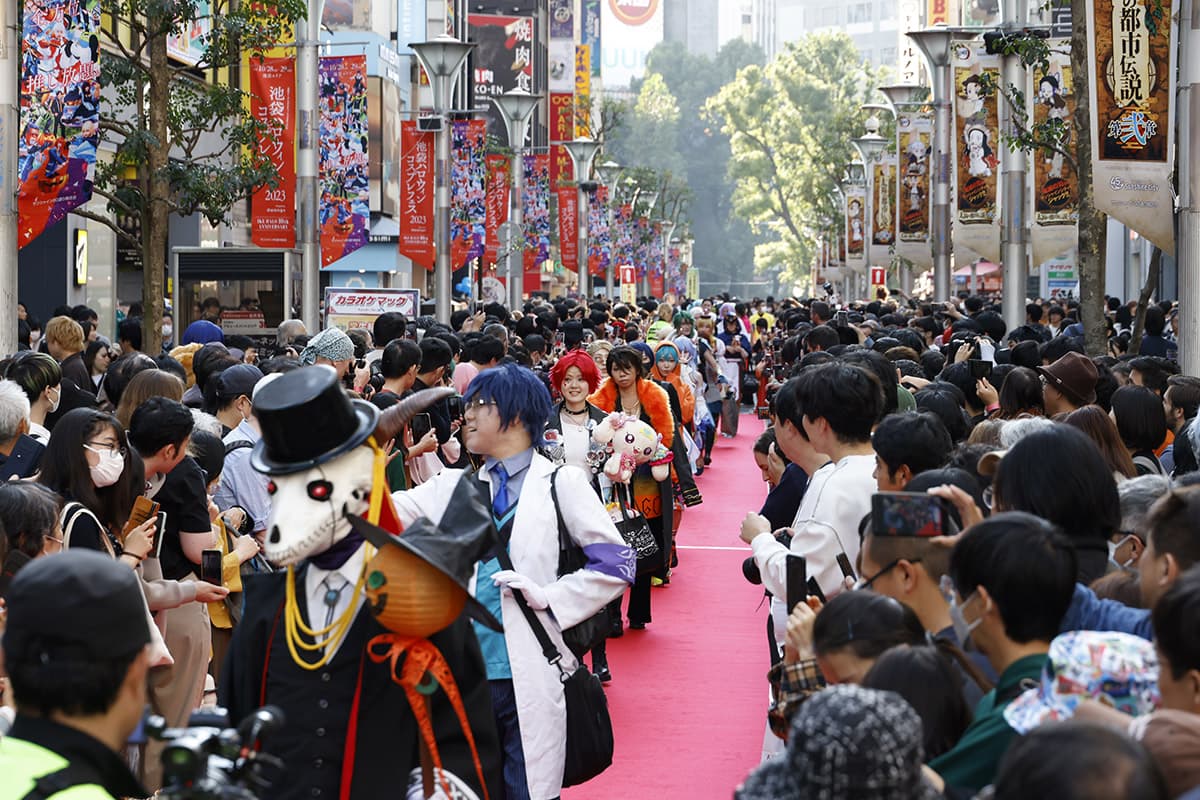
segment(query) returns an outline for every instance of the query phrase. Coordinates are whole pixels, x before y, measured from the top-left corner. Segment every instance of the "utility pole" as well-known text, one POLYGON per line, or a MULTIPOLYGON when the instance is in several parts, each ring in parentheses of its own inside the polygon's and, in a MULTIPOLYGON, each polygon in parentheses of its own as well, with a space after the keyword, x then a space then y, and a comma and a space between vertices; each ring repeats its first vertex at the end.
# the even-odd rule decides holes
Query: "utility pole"
MULTIPOLYGON (((302 283, 301 302, 301 318, 310 335, 320 330, 320 280, 321 258, 318 219, 319 210, 318 167, 319 148, 318 79, 320 25, 323 9, 323 0, 310 0, 307 18, 296 23, 297 56, 296 61, 298 131, 297 164, 297 244, 301 252, 302 283)), ((284 316, 290 316, 290 309, 285 309, 284 316)), ((290 273, 284 280, 291 280, 290 273)))
MULTIPOLYGON (((1001 140, 1001 174, 1003 189, 1002 220, 1002 250, 1003 278, 1002 311, 1005 324, 1010 331, 1024 324, 1027 287, 1028 244, 1025 230, 1027 193, 1026 186, 1027 155, 1024 150, 1013 146, 1002 135, 1001 140)), ((1007 52, 1001 56, 1002 86, 1024 90, 1026 83, 1026 71, 1019 54, 1015 52, 1007 52)), ((1001 26, 1005 34, 1019 36, 1027 20, 1027 0, 1009 0, 1003 5, 1005 17, 1001 26)), ((1018 125, 1012 105, 1002 101, 999 105, 999 126, 1005 134, 1014 134, 1018 125)))
POLYGON ((0 309, 5 309, 14 316, 9 324, 0 325, 0 353, 15 353, 17 349, 17 325, 15 319, 18 296, 18 211, 16 173, 19 116, 18 109, 18 95, 20 54, 16 32, 19 21, 19 4, 14 0, 4 0, 4 13, 0 18, 0 119, 0 151, 4 154, 3 165, 0 169, 0 309))
POLYGON ((1184 374, 1200 375, 1200 170, 1194 162, 1200 155, 1200 78, 1200 13, 1195 0, 1183 0, 1180 14, 1179 35, 1180 76, 1177 106, 1177 169, 1179 193, 1179 211, 1176 222, 1179 313, 1179 362, 1184 374))

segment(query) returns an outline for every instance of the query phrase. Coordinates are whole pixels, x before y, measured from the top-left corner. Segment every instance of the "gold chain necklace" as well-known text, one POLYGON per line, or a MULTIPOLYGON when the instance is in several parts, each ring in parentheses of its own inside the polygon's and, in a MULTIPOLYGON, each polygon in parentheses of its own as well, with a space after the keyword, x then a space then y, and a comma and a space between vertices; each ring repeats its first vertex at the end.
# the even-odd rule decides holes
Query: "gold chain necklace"
POLYGON ((286 580, 285 631, 287 646, 295 663, 303 669, 314 671, 323 667, 328 663, 337 647, 348 632, 357 611, 358 600, 364 588, 367 568, 373 549, 368 545, 364 555, 363 567, 352 592, 349 605, 330 625, 320 629, 312 629, 304 622, 296 597, 294 568, 289 566, 286 580), (324 654, 317 662, 308 662, 300 655, 299 650, 311 652, 323 650, 324 654), (301 638, 301 633, 315 640, 310 644, 301 638))

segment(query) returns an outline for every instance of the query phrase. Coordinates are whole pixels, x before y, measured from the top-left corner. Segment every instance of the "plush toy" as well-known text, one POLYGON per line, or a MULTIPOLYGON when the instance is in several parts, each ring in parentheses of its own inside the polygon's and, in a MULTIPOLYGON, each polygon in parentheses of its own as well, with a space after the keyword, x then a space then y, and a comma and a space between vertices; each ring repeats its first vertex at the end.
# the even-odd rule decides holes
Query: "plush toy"
POLYGON ((661 444, 661 436, 648 424, 635 417, 618 412, 609 415, 593 429, 592 436, 594 441, 604 445, 609 455, 603 466, 604 474, 615 483, 629 483, 638 465, 651 463, 653 478, 658 481, 666 480, 670 473, 671 452, 661 444))

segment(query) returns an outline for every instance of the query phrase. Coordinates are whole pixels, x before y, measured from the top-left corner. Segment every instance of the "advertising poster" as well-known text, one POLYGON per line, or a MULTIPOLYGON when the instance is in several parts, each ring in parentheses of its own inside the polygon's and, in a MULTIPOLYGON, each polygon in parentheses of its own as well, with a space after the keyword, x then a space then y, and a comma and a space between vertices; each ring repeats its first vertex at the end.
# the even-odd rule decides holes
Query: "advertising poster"
POLYGON ((484 266, 495 264, 499 256, 500 238, 499 233, 501 225, 508 221, 510 200, 510 158, 499 154, 491 154, 486 157, 487 181, 486 187, 485 236, 484 266))
POLYGON ((592 102, 591 75, 589 71, 590 51, 590 46, 586 45, 575 46, 575 79, 574 92, 575 114, 574 133, 576 138, 592 138, 592 102))
POLYGON ((370 0, 323 0, 322 26, 334 30, 369 30, 371 26, 370 12, 371 8, 370 0))
POLYGON ((469 18, 469 40, 477 45, 472 56, 474 67, 474 108, 486 110, 489 134, 501 141, 508 141, 504 121, 490 99, 512 90, 521 89, 527 91, 533 91, 533 43, 534 22, 532 17, 471 14, 469 18))
POLYGON ((612 240, 612 258, 615 263, 620 266, 633 264, 635 256, 635 229, 632 206, 625 204, 614 210, 613 221, 611 236, 612 240))
POLYGON ((1026 94, 1032 98, 1032 117, 1034 125, 1055 130, 1054 148, 1046 148, 1033 153, 1033 204, 1033 226, 1031 232, 1033 263, 1040 264, 1073 248, 1077 243, 1077 226, 1079 214, 1079 179, 1066 154, 1075 152, 1076 141, 1074 118, 1076 99, 1072 87, 1069 39, 1059 39, 1049 42, 1051 54, 1047 69, 1035 67, 1030 76, 1033 91, 1026 94))
POLYGON ((955 247, 966 247, 981 257, 993 261, 999 261, 1000 234, 998 209, 999 159, 998 94, 988 86, 997 86, 1000 82, 999 56, 987 55, 983 41, 953 43, 951 60, 954 85, 954 165, 956 206, 954 212, 953 238, 955 247))
POLYGON ((578 242, 578 228, 579 224, 578 209, 578 190, 573 186, 561 187, 556 190, 556 201, 558 217, 559 256, 563 266, 570 271, 577 272, 579 263, 578 242))
POLYGON ((551 164, 551 186, 555 189, 573 180, 573 169, 571 159, 565 147, 554 143, 572 141, 574 131, 574 97, 568 93, 551 93, 550 98, 550 128, 549 132, 551 164))
POLYGON ((455 121, 452 128, 451 204, 450 219, 452 269, 460 269, 470 261, 483 255, 486 231, 486 121, 481 120, 455 121))
POLYGON ((846 193, 845 205, 847 256, 849 261, 865 264, 865 207, 866 193, 865 186, 850 186, 846 193))
POLYGON ((21 34, 21 52, 19 140, 17 153, 19 225, 18 246, 23 248, 50 226, 64 219, 69 211, 91 200, 99 130, 100 78, 99 53, 100 5, 97 0, 45 0, 25 3, 21 34))
POLYGON ((595 277, 606 277, 612 253, 612 245, 606 187, 600 185, 589 195, 588 206, 588 272, 595 277))
POLYGON ((415 119, 401 122, 401 186, 400 253, 425 269, 432 270, 435 262, 435 250, 433 234, 434 208, 434 133, 418 131, 415 119))
POLYGON ((420 314, 420 297, 418 289, 364 289, 328 287, 324 290, 325 326, 336 327, 344 331, 357 328, 371 330, 377 317, 386 312, 400 312, 411 320, 420 314))
POLYGON ((601 0, 601 26, 603 33, 601 78, 605 89, 627 89, 632 81, 644 77, 647 57, 653 48, 664 39, 664 19, 662 0, 601 0))
POLYGON ((881 153, 873 167, 874 173, 872 183, 873 190, 872 207, 873 220, 872 229, 872 243, 877 246, 888 247, 896 241, 896 208, 895 204, 896 190, 896 167, 894 157, 888 153, 881 153))
MULTIPOLYGON (((196 66, 204 59, 207 49, 205 38, 212 30, 212 13, 210 0, 194 0, 195 18, 189 22, 183 23, 178 33, 167 35, 167 52, 169 57, 191 66, 196 66)), ((42 3, 43 9, 48 4, 42 3)))
POLYGON ((667 250, 666 273, 666 281, 668 290, 680 297, 686 295, 686 280, 681 259, 681 248, 677 246, 672 246, 667 250))
POLYGON ((646 268, 649 278, 649 284, 652 297, 662 297, 665 293, 665 262, 662 244, 662 229, 660 223, 656 222, 649 226, 649 234, 646 246, 647 261, 646 268))
POLYGON ((551 40, 562 38, 574 40, 574 14, 575 0, 550 0, 549 5, 550 19, 549 23, 551 40))
POLYGON ((320 197, 319 216, 322 262, 323 268, 367 244, 369 224, 368 130, 365 56, 321 57, 319 67, 319 134, 320 148, 319 171, 320 197))
POLYGON ((1093 153, 1093 187, 1096 207, 1142 234, 1169 255, 1174 255, 1174 212, 1170 156, 1173 150, 1176 53, 1175 0, 1096 0, 1088 5, 1090 93, 1093 153))
POLYGON ((524 155, 525 184, 523 191, 523 203, 525 243, 523 263, 524 269, 524 291, 528 293, 540 289, 541 280, 540 265, 550 258, 550 237, 551 231, 549 201, 550 189, 549 171, 550 167, 549 154, 524 155))
POLYGON ((605 0, 581 0, 581 10, 580 43, 589 49, 588 57, 590 66, 589 72, 591 77, 600 80, 602 72, 602 42, 601 27, 602 21, 601 4, 605 0))
POLYGON ((896 201, 897 209, 897 255, 923 268, 932 268, 932 260, 929 242, 930 220, 931 154, 933 126, 932 113, 927 109, 902 109, 897 114, 897 146, 899 151, 896 201))
POLYGON ((250 58, 250 72, 251 112, 258 121, 269 127, 258 138, 259 151, 269 158, 278 173, 279 181, 276 187, 262 186, 252 194, 252 243, 259 247, 292 248, 295 244, 295 192, 296 182, 295 159, 295 63, 293 58, 250 58))

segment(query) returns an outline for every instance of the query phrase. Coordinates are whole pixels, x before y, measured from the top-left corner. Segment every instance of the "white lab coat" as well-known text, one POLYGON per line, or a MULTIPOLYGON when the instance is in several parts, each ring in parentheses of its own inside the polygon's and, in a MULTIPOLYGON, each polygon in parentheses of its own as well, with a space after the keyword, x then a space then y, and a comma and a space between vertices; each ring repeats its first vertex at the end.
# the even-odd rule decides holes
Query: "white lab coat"
MULTIPOLYGON (((535 580, 546 591, 553 616, 546 611, 536 612, 563 657, 562 666, 569 674, 578 662, 563 643, 560 632, 596 614, 605 605, 619 596, 634 578, 635 558, 630 549, 627 564, 628 580, 591 569, 583 569, 558 578, 558 522, 550 494, 550 477, 556 467, 547 459, 535 453, 522 486, 508 551, 516 572, 535 580)), ((534 800, 547 800, 561 796, 566 742, 566 710, 559 669, 549 664, 514 598, 506 592, 501 595, 502 620, 512 673, 530 796, 534 800)), ((581 546, 604 543, 628 549, 583 471, 576 467, 561 467, 555 484, 568 534, 581 546)), ((446 469, 423 485, 392 495, 401 520, 406 525, 420 516, 440 520, 463 471, 446 469)), ((488 481, 487 472, 480 470, 481 480, 488 481)))

